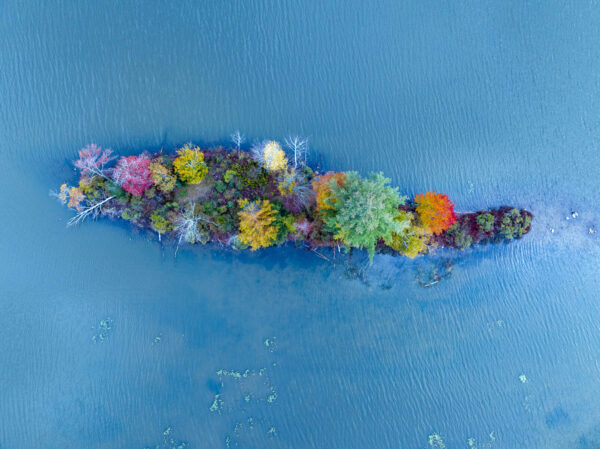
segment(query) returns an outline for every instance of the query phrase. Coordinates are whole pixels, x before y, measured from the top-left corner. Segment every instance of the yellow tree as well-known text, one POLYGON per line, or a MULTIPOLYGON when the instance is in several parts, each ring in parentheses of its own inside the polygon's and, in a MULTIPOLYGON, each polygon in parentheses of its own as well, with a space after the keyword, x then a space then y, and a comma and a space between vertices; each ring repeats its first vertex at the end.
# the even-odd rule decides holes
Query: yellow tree
POLYGON ((74 208, 79 211, 82 210, 81 203, 85 198, 85 196, 79 187, 71 187, 69 194, 69 200, 67 206, 71 208, 74 208))
POLYGON ((189 184, 198 184, 203 180, 208 172, 208 169, 204 160, 204 154, 201 152, 199 147, 193 147, 187 143, 184 147, 177 151, 178 156, 173 163, 175 171, 181 180, 189 184))
POLYGON ((239 201, 239 205, 241 209, 237 214, 240 220, 239 231, 239 240, 244 244, 250 246, 253 251, 263 247, 268 247, 274 244, 277 238, 278 227, 274 223, 276 220, 278 212, 273 207, 270 201, 266 200, 259 200, 250 202, 245 199, 239 201))
POLYGON ((266 170, 274 172, 279 171, 286 170, 288 166, 288 160, 283 149, 279 143, 275 141, 267 141, 267 142, 259 145, 253 149, 253 156, 266 170))
POLYGON ((149 168, 152 174, 152 178, 157 188, 163 192, 167 193, 172 191, 175 186, 176 182, 176 177, 170 172, 171 171, 157 160, 149 165, 148 169, 149 168))
POLYGON ((395 219, 402 222, 409 221, 409 226, 399 233, 393 233, 390 239, 386 240, 385 243, 393 249, 397 251, 401 254, 410 258, 414 258, 426 252, 427 248, 426 242, 429 238, 424 228, 415 224, 415 218, 412 213, 404 211, 399 211, 397 218, 395 219))

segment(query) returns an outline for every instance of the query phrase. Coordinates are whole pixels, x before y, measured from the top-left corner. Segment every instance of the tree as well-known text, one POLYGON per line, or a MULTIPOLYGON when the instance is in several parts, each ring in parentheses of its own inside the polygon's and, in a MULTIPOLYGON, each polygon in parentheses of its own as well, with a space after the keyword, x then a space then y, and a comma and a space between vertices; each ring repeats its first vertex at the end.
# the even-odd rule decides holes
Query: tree
POLYGON ((326 174, 316 177, 312 182, 312 186, 316 196, 316 210, 321 216, 325 216, 334 209, 336 199, 335 198, 332 191, 332 185, 344 186, 346 181, 346 173, 342 172, 327 172, 326 174))
POLYGON ((175 220, 174 226, 174 230, 178 240, 178 248, 182 241, 185 241, 192 244, 197 243, 205 243, 209 241, 209 236, 207 232, 202 232, 199 227, 200 222, 206 222, 217 225, 196 211, 196 207, 192 204, 188 204, 184 209, 180 211, 175 220))
POLYGON ((433 190, 424 194, 419 194, 415 196, 416 210, 422 224, 428 233, 437 235, 441 234, 444 230, 449 229, 455 222, 457 218, 454 211, 454 204, 450 202, 447 195, 437 193, 433 190))
POLYGON ((401 221, 397 220, 399 206, 405 203, 407 197, 401 197, 396 188, 389 186, 390 180, 379 174, 372 174, 366 179, 362 179, 357 172, 348 172, 343 186, 333 182, 330 184, 335 202, 333 202, 333 214, 325 218, 326 225, 335 232, 335 238, 352 247, 367 249, 371 262, 379 239, 390 240, 394 233, 398 234, 404 231, 409 225, 409 220, 401 221))
POLYGON ((284 200, 300 209, 307 207, 313 199, 313 192, 305 177, 293 169, 292 170, 282 172, 278 181, 278 190, 284 200))
POLYGON ((286 138, 284 142, 286 146, 293 154, 294 166, 295 170, 300 162, 306 164, 306 161, 308 149, 308 139, 297 136, 291 136, 286 138))
POLYGON ((99 199, 86 199, 86 205, 82 206, 78 209, 78 213, 67 222, 68 227, 79 224, 80 223, 90 216, 95 219, 99 215, 102 210, 102 207, 116 196, 111 196, 107 198, 106 197, 99 199))
POLYGON ((70 208, 74 208, 79 211, 82 210, 81 202, 86 198, 81 189, 77 187, 71 187, 69 194, 69 200, 67 206, 70 208))
POLYGON ((531 222, 531 216, 526 214, 522 214, 520 210, 514 208, 504 212, 500 227, 500 232, 504 238, 508 239, 521 238, 523 234, 525 234, 530 226, 531 222))
POLYGON ((149 168, 151 162, 145 154, 138 156, 121 157, 118 161, 112 175, 113 180, 127 192, 135 196, 141 196, 149 188, 154 184, 152 177, 152 173, 149 168))
POLYGON ((150 164, 149 168, 152 174, 152 179, 154 183, 158 189, 165 193, 171 192, 174 188, 176 183, 176 178, 166 166, 156 160, 150 164))
POLYGON ((396 220, 402 223, 409 223, 401 233, 392 233, 391 239, 386 240, 385 243, 393 249, 397 251, 401 254, 410 258, 413 258, 427 251, 425 230, 421 227, 416 225, 414 216, 412 213, 405 211, 399 211, 396 220))
POLYGON ((239 229, 239 240, 244 244, 250 246, 252 250, 256 250, 262 247, 269 247, 277 241, 278 227, 275 223, 278 214, 269 200, 265 200, 249 201, 244 199, 239 201, 240 210, 238 216, 240 220, 239 229))
POLYGON ((230 135, 232 142, 236 145, 238 156, 240 155, 241 144, 245 141, 245 137, 243 133, 242 135, 239 130, 236 130, 235 132, 230 135))
POLYGON ((187 144, 177 151, 178 156, 173 163, 175 171, 181 180, 189 184, 198 184, 204 179, 208 172, 208 168, 204 160, 204 153, 200 151, 200 147, 192 147, 191 144, 187 144))
POLYGON ((90 144, 83 148, 79 152, 79 159, 74 162, 75 167, 79 169, 82 175, 100 176, 106 178, 107 178, 104 166, 109 162, 115 159, 115 157, 111 156, 112 150, 108 149, 104 150, 100 147, 94 144, 90 144))
POLYGON ((489 232, 492 230, 495 220, 495 216, 489 213, 482 213, 478 215, 477 216, 476 221, 481 231, 485 232, 489 232))
POLYGON ((266 141, 254 146, 252 150, 253 158, 267 170, 273 172, 286 170, 288 165, 288 161, 279 143, 275 141, 266 141))
POLYGON ((160 240, 160 235, 168 232, 173 229, 171 222, 166 218, 162 216, 158 213, 154 212, 150 217, 152 229, 158 233, 160 240))
POLYGON ((296 221, 295 220, 294 226, 296 231, 305 235, 309 235, 313 227, 313 223, 307 219, 303 217, 302 218, 296 221))

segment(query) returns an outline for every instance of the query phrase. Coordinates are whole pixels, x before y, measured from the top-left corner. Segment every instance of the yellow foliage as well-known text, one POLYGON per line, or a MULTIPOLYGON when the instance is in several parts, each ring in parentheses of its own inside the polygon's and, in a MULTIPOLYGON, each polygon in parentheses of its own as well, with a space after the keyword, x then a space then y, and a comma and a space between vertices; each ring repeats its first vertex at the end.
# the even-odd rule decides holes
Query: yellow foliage
POLYGON ((292 172, 287 172, 282 175, 280 180, 278 184, 278 190, 282 196, 286 197, 294 195, 297 184, 297 178, 296 174, 294 170, 290 171, 292 172))
POLYGON ((169 170, 169 169, 159 162, 153 162, 148 167, 152 173, 152 177, 153 181, 157 188, 163 192, 167 193, 172 191, 175 186, 176 182, 176 178, 169 170))
POLYGON ((184 182, 191 184, 198 184, 203 180, 208 172, 208 169, 204 160, 204 154, 201 152, 199 147, 191 147, 188 143, 184 147, 177 151, 178 156, 174 161, 174 169, 180 179, 184 182))
POLYGON ((239 240, 243 243, 250 246, 253 251, 263 247, 267 247, 273 245, 276 241, 278 228, 274 223, 277 217, 277 212, 268 200, 259 200, 251 202, 245 199, 239 201, 240 210, 238 216, 240 220, 239 231, 239 240))
POLYGON ((400 234, 393 233, 391 240, 387 240, 385 243, 393 249, 397 251, 401 254, 410 258, 414 258, 427 251, 427 247, 426 242, 428 239, 427 231, 423 227, 414 225, 414 216, 412 213, 404 211, 400 211, 397 220, 402 221, 409 219, 412 225, 400 234))
POLYGON ((66 204, 69 196, 69 189, 66 183, 64 183, 60 186, 60 190, 59 193, 55 195, 60 201, 63 205, 66 204))
POLYGON ((278 142, 274 141, 270 141, 265 144, 262 153, 262 157, 264 160, 264 166, 267 170, 272 171, 276 171, 285 170, 287 167, 288 161, 283 150, 278 142))
MULTIPOLYGON (((70 191, 69 192, 69 201, 67 205, 69 207, 74 208, 78 210, 81 210, 80 202, 81 203, 85 197, 85 196, 79 187, 71 187, 70 191)), ((62 187, 61 185, 61 189, 62 191, 62 187)))

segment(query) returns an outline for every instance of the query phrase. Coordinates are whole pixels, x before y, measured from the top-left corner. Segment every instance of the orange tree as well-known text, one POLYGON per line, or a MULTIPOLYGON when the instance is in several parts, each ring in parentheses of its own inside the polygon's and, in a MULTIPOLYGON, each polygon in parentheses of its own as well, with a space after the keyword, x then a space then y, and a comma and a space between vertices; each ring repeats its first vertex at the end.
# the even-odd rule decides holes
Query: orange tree
POLYGON ((421 222, 426 231, 431 234, 439 235, 445 230, 450 228, 455 222, 457 218, 454 211, 454 204, 450 202, 447 195, 437 193, 433 190, 424 194, 419 194, 415 196, 415 203, 417 204, 416 211, 421 222))
POLYGON ((312 182, 312 186, 316 196, 316 212, 323 216, 334 209, 334 204, 336 200, 331 189, 333 184, 343 187, 345 185, 346 175, 344 172, 327 172, 326 174, 316 177, 312 182))

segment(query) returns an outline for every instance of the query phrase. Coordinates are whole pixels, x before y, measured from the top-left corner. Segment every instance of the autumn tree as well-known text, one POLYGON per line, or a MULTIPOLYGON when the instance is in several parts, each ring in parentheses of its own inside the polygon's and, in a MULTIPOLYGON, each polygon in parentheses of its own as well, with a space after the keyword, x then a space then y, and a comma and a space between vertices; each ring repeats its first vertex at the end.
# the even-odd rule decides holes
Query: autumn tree
POLYGON ((313 190, 303 174, 293 169, 282 172, 278 178, 278 190, 281 195, 285 206, 286 202, 288 206, 293 206, 292 209, 296 210, 296 209, 300 210, 307 207, 313 201, 313 190))
POLYGON ((316 211, 322 216, 327 215, 327 213, 333 211, 336 199, 335 198, 332 191, 332 186, 335 185, 342 187, 345 185, 346 177, 346 173, 342 172, 327 172, 326 174, 316 177, 312 182, 312 186, 316 196, 316 211))
POLYGON ((424 194, 419 194, 415 196, 416 209, 419 219, 426 231, 430 234, 440 235, 445 230, 449 229, 455 222, 457 218, 454 211, 454 204, 450 202, 447 195, 442 194, 431 191, 424 194))
POLYGON ((50 195, 55 197, 64 205, 66 204, 68 208, 73 208, 79 211, 82 210, 82 202, 86 199, 85 195, 79 187, 70 187, 65 183, 60 186, 60 190, 57 192, 51 190, 50 195))
POLYGON ((69 194, 69 200, 67 205, 69 208, 73 208, 79 211, 82 210, 81 202, 86 198, 82 191, 79 187, 71 187, 69 194))
POLYGON ((204 160, 204 153, 200 151, 200 148, 196 146, 191 146, 191 144, 187 144, 177 151, 178 156, 173 163, 175 171, 181 180, 189 184, 198 184, 204 179, 208 172, 207 166, 204 160))
POLYGON ((385 243, 393 249, 397 251, 401 254, 410 258, 413 258, 426 252, 427 250, 426 242, 428 238, 423 228, 417 225, 414 215, 412 213, 405 211, 399 211, 395 219, 403 223, 408 222, 408 225, 399 233, 392 233, 391 238, 386 240, 385 243))
POLYGON ((394 233, 399 234, 410 225, 408 220, 397 220, 399 206, 405 203, 407 197, 401 197, 396 188, 389 186, 390 180, 379 174, 372 174, 366 179, 361 178, 357 172, 347 172, 344 184, 330 183, 334 200, 327 203, 333 206, 333 213, 325 218, 326 225, 334 232, 335 237, 351 247, 367 249, 371 262, 379 239, 390 240, 394 233))
POLYGON ((256 250, 262 247, 269 247, 277 241, 278 227, 275 223, 278 213, 269 200, 265 200, 249 201, 245 199, 239 201, 240 210, 238 216, 240 221, 239 228, 239 240, 244 244, 250 246, 252 250, 256 250))
POLYGON ((254 146, 252 150, 252 155, 255 160, 267 170, 273 172, 286 170, 288 165, 288 161, 284 151, 279 143, 275 141, 266 141, 254 146))
POLYGON ((158 160, 154 160, 148 167, 150 170, 152 175, 152 179, 157 188, 161 191, 165 193, 171 192, 174 188, 176 183, 176 178, 169 169, 158 160))
POLYGON ((112 156, 112 150, 108 149, 102 150, 102 148, 94 144, 90 144, 83 148, 79 152, 79 159, 74 162, 75 167, 79 169, 82 175, 91 177, 96 176, 107 178, 105 165, 116 158, 112 156))
POLYGON ((112 179, 127 192, 135 196, 140 196, 149 188, 154 184, 152 177, 152 173, 149 168, 151 162, 145 154, 138 156, 121 157, 118 161, 112 173, 112 179))

